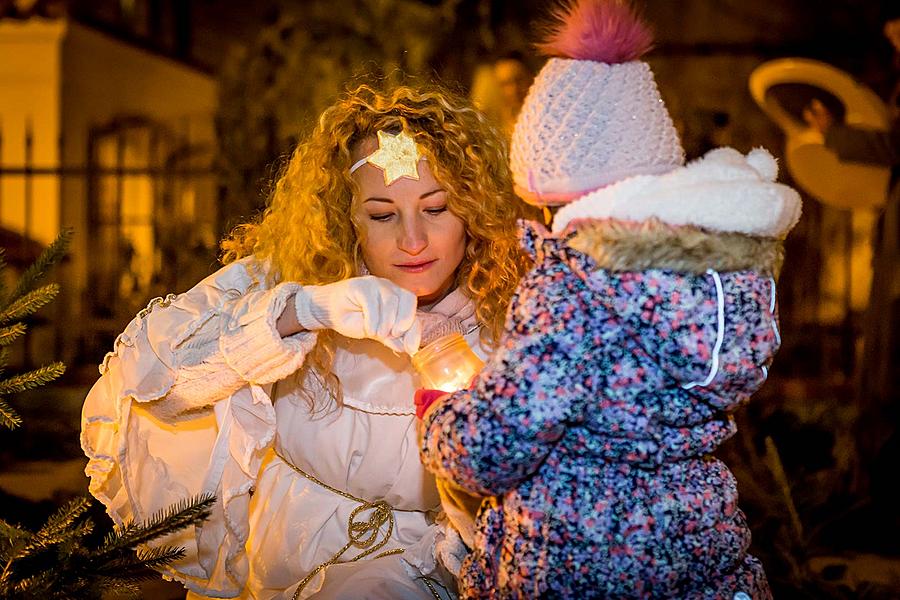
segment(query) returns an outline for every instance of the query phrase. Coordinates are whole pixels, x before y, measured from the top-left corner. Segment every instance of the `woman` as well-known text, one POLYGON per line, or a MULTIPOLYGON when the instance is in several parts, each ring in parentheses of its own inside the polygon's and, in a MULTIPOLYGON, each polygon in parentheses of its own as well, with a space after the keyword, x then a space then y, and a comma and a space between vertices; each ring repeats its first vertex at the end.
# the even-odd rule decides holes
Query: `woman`
POLYGON ((184 294, 153 302, 121 334, 84 406, 82 444, 89 460, 90 489, 117 522, 141 519, 190 495, 211 491, 219 498, 208 522, 168 542, 186 546, 187 558, 166 571, 197 595, 250 598, 412 598, 447 597, 449 584, 436 559, 445 533, 434 519, 439 503, 434 482, 418 463, 413 394, 417 387, 408 354, 416 352, 421 338, 449 328, 466 331, 466 340, 482 355, 498 332, 520 272, 511 188, 501 141, 478 113, 448 93, 400 87, 387 94, 362 85, 323 113, 312 135, 297 148, 279 180, 261 220, 240 226, 223 244, 226 266, 184 294))

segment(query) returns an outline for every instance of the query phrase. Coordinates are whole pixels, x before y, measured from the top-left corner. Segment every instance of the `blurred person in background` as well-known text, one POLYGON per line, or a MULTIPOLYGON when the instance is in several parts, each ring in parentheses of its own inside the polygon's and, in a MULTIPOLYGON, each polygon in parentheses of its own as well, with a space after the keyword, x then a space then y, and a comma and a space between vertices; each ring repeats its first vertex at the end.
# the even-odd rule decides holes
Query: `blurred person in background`
POLYGON ((526 63, 525 57, 520 52, 511 52, 501 56, 491 63, 482 65, 476 70, 473 80, 471 95, 474 104, 499 126, 507 140, 511 138, 516 119, 523 104, 534 77, 533 73, 526 63))
POLYGON ((883 33, 893 48, 894 87, 887 100, 892 123, 887 131, 878 131, 851 126, 837 122, 834 116, 821 101, 814 100, 805 109, 803 115, 806 122, 823 135, 826 146, 836 152, 841 160, 890 167, 891 173, 886 202, 878 218, 873 238, 872 284, 863 327, 863 359, 857 371, 857 386, 862 412, 858 435, 863 464, 869 465, 873 496, 880 497, 894 489, 894 475, 900 451, 897 429, 900 422, 900 17, 885 22, 883 33))

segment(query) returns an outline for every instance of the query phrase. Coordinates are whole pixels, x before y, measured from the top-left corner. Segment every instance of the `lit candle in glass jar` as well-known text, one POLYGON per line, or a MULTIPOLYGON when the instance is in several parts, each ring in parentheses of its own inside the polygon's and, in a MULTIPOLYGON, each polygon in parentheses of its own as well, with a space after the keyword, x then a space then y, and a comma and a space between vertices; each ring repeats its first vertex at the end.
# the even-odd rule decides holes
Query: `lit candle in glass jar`
POLYGON ((437 339, 430 343, 412 357, 412 363, 421 376, 422 387, 449 392, 453 392, 467 387, 472 378, 482 369, 484 364, 480 359, 471 349, 461 334, 453 333, 437 339))

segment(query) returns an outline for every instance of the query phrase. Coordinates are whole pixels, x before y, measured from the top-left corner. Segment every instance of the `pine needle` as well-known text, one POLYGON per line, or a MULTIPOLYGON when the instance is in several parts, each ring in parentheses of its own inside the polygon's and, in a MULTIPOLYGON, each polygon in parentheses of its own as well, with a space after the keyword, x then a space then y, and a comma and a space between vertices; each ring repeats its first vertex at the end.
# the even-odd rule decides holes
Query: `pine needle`
POLYGON ((1 536, 7 539, 16 539, 29 536, 30 532, 16 525, 10 523, 0 518, 0 536, 1 536))
POLYGON ((136 554, 140 565, 145 568, 153 569, 157 569, 167 565, 177 560, 184 558, 186 550, 182 547, 164 546, 154 548, 143 548, 138 550, 136 554))
POLYGON ((0 564, 7 559, 12 553, 13 548, 16 548, 22 544, 24 540, 32 534, 29 531, 0 519, 0 564))
POLYGON ((0 424, 10 430, 15 429, 22 424, 22 420, 18 413, 1 398, 0 399, 0 424))
POLYGON ((85 497, 81 497, 71 500, 60 508, 53 514, 35 535, 53 535, 66 529, 76 522, 88 509, 90 505, 90 501, 85 497))
POLYGON ((11 377, 7 379, 0 381, 0 396, 16 393, 36 388, 52 381, 59 377, 65 372, 66 368, 62 362, 57 362, 46 365, 34 370, 11 377))
POLYGON ((215 496, 210 494, 203 495, 182 500, 178 503, 156 513, 143 523, 137 524, 132 523, 125 526, 116 536, 107 539, 100 551, 126 547, 133 548, 203 521, 207 519, 211 513, 211 508, 215 501, 215 496))
POLYGON ((55 283, 51 283, 28 293, 12 302, 0 312, 0 325, 13 320, 20 319, 35 312, 55 298, 59 291, 59 285, 55 283))
POLYGON ((83 496, 70 501, 53 514, 38 532, 28 538, 25 544, 11 556, 12 560, 20 560, 41 551, 47 550, 56 545, 69 541, 83 539, 92 529, 93 523, 89 521, 84 523, 77 523, 78 519, 85 513, 89 505, 89 500, 83 496))
POLYGON ((106 597, 106 594, 112 594, 117 598, 129 598, 138 599, 142 598, 142 592, 137 582, 131 581, 125 581, 112 577, 103 577, 98 579, 94 587, 106 597))
POLYGON ((143 548, 135 552, 130 552, 125 556, 115 558, 97 568, 96 573, 102 576, 114 577, 124 581, 139 581, 157 579, 159 574, 154 571, 186 556, 183 547, 161 546, 156 548, 143 548))
POLYGON ((7 346, 25 333, 28 327, 23 323, 14 323, 16 324, 6 327, 0 328, 0 346, 7 346))
POLYGON ((21 580, 13 586, 13 590, 20 593, 22 598, 28 597, 32 598, 38 595, 34 592, 49 592, 52 579, 51 573, 46 571, 33 576, 21 580))
MULTIPOLYGON (((91 500, 85 497, 69 501, 52 515, 36 533, 0 520, 0 598, 14 600, 38 598, 102 598, 113 592, 140 598, 139 581, 157 578, 155 571, 183 557, 185 549, 171 546, 145 547, 149 543, 189 526, 198 524, 209 517, 216 497, 207 494, 188 499, 155 514, 144 523, 128 525, 109 534, 99 547, 87 541, 95 525, 87 515, 91 500)), ((0 326, 0 354, 0 377, 9 360, 9 345, 28 331, 24 323, 9 323, 31 314, 52 300, 60 290, 56 283, 31 290, 45 272, 64 255, 72 232, 66 231, 27 269, 10 295, 0 299, 0 326)), ((1 397, 38 387, 56 379, 65 372, 65 365, 58 362, 0 380, 0 424, 10 428, 18 427, 23 420, 1 397)), ((0 275, 4 267, 2 250, 0 250, 0 275)), ((0 276, 0 297, 3 290, 0 276)))
POLYGON ((46 273, 48 269, 60 261, 66 254, 73 233, 71 228, 65 228, 57 237, 41 254, 32 265, 27 268, 20 277, 16 286, 6 301, 11 303, 20 298, 34 286, 46 273))

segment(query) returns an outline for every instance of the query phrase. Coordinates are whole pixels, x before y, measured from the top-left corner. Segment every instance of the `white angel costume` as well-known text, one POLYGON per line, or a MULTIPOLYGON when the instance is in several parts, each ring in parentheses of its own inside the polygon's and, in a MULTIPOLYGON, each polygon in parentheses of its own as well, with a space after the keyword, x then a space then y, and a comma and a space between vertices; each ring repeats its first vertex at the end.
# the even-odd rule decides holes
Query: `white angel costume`
MULTIPOLYGON (((190 496, 209 491, 218 497, 210 519, 165 541, 186 547, 187 557, 167 569, 165 575, 180 581, 195 595, 222 598, 448 598, 453 584, 435 556, 448 551, 451 532, 435 521, 440 504, 434 480, 419 463, 413 395, 419 385, 408 356, 396 354, 376 341, 338 337, 333 370, 342 385, 343 407, 327 392, 313 369, 301 369, 306 355, 316 344, 316 332, 303 332, 282 339, 274 324, 299 284, 267 285, 264 268, 251 257, 226 266, 184 294, 154 301, 129 324, 100 368, 102 375, 89 393, 83 409, 81 443, 89 460, 90 492, 104 503, 115 522, 140 521, 190 496)), ((426 324, 454 318, 463 323, 470 346, 484 358, 472 302, 457 289, 421 317, 426 324)))

